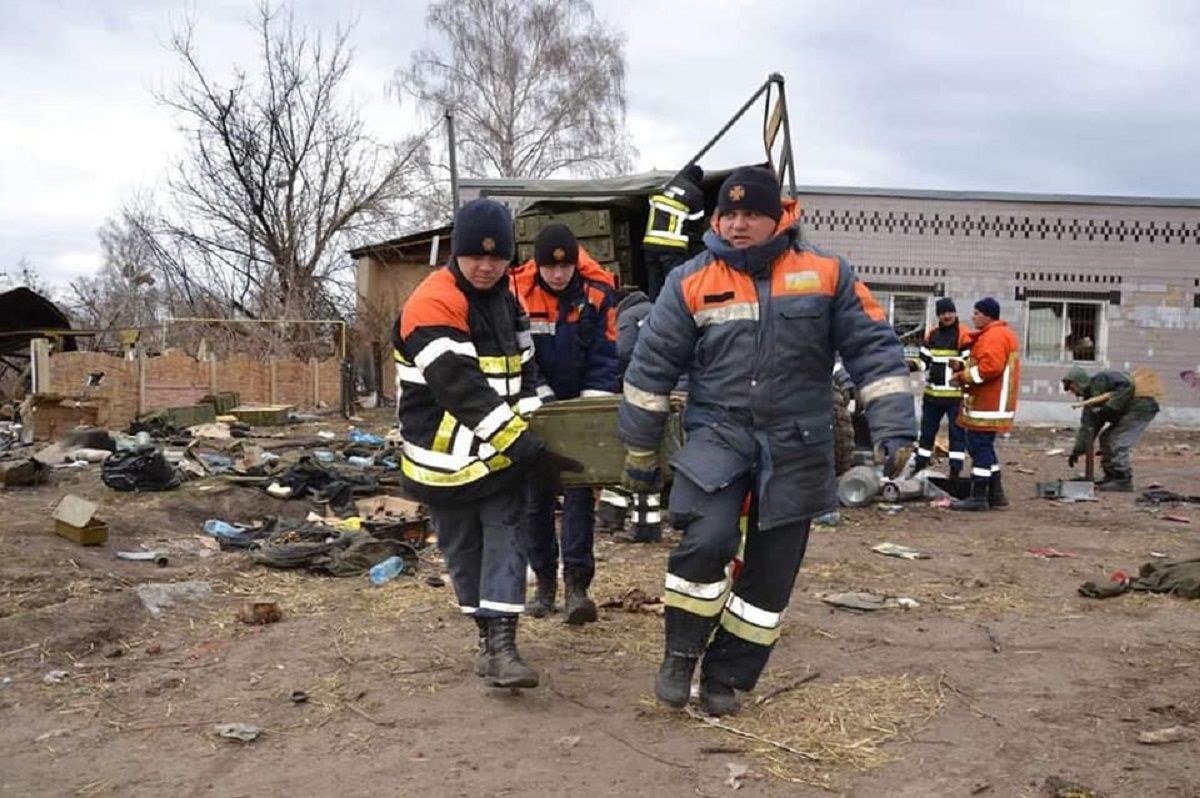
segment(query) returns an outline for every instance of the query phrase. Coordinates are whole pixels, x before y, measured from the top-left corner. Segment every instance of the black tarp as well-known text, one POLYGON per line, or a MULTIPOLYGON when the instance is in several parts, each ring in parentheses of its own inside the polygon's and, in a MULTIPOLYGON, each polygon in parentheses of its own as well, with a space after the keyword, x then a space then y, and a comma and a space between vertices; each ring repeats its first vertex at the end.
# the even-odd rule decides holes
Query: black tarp
MULTIPOLYGON (((48 299, 24 286, 0 293, 0 355, 10 355, 27 354, 30 340, 38 336, 35 332, 28 335, 16 335, 8 334, 36 330, 50 330, 70 329, 70 323, 66 315, 48 299)), ((63 341, 62 351, 74 351, 77 347, 74 337, 65 337, 63 341)))

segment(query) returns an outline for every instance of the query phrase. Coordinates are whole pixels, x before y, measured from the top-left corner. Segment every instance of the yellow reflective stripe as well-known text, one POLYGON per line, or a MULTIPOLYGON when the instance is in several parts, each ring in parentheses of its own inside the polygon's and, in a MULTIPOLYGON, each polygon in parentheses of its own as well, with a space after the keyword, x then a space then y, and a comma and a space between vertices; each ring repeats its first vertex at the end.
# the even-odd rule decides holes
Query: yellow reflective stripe
POLYGON ((687 205, 682 202, 664 194, 656 194, 651 196, 649 202, 652 208, 656 208, 661 207, 665 212, 678 211, 686 214, 689 209, 687 205))
POLYGON ((960 388, 951 388, 939 386, 926 386, 924 393, 927 396, 937 398, 960 398, 962 393, 960 388))
POLYGON ((494 449, 499 452, 505 451, 528 427, 526 421, 519 415, 514 415, 507 424, 488 441, 494 449))
POLYGON ((521 370, 522 359, 520 354, 506 356, 480 356, 478 360, 480 368, 485 374, 501 375, 505 376, 519 374, 521 370))
POLYGON ((476 481, 495 471, 499 471, 512 465, 512 461, 504 455, 495 455, 484 462, 476 460, 466 467, 449 473, 420 466, 407 457, 402 457, 402 471, 405 476, 417 483, 438 487, 451 487, 463 485, 476 481))
POLYGON ((499 471, 512 465, 512 460, 503 454, 498 454, 491 457, 485 462, 486 468, 490 471, 499 471))
POLYGON ((446 412, 443 415, 432 444, 432 450, 439 453, 449 453, 451 450, 451 444, 458 422, 450 413, 446 412))
POLYGON ((721 615, 720 625, 733 635, 749 642, 765 646, 772 646, 778 639, 780 635, 780 627, 769 629, 759 627, 747 622, 727 611, 721 615))
POLYGON ((714 617, 722 612, 728 593, 728 589, 715 599, 701 599, 685 595, 669 590, 665 591, 664 600, 664 606, 673 607, 703 617, 714 617))

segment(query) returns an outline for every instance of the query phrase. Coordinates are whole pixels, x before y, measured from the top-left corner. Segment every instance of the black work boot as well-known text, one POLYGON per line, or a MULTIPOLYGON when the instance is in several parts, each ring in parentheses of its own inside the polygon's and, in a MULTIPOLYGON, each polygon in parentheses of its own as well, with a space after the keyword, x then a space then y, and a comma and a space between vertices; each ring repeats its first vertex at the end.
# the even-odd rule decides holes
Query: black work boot
POLYGON ((487 676, 490 669, 490 658, 488 627, 487 619, 476 617, 475 620, 478 630, 478 656, 475 668, 475 674, 481 677, 487 676))
POLYGON ((661 525, 651 524, 639 524, 632 527, 630 534, 630 541, 641 543, 657 543, 662 541, 662 530, 661 525))
POLYGON ((523 662, 518 650, 516 641, 519 616, 509 615, 488 619, 490 648, 490 667, 487 673, 488 682, 491 686, 511 688, 530 688, 537 687, 539 683, 538 673, 523 662))
POLYGON ((565 607, 565 624, 578 625, 597 621, 598 617, 597 608, 594 602, 586 593, 591 581, 591 573, 583 569, 567 569, 564 575, 566 592, 565 607))
POLYGON ((1096 490, 1107 492, 1133 492, 1134 488, 1132 481, 1132 476, 1131 472, 1113 472, 1108 479, 1096 485, 1096 490))
POLYGON ((920 455, 916 455, 912 462, 910 474, 915 475, 928 466, 930 458, 920 455))
POLYGON ((1009 506, 1009 501, 1006 496, 1003 489, 1001 479, 1001 472, 997 471, 992 473, 990 480, 990 485, 988 499, 989 507, 992 509, 1004 508, 1009 506))
POLYGON ((655 693, 658 700, 674 708, 683 708, 688 702, 691 692, 692 677, 698 658, 667 653, 656 676, 655 693))
POLYGON ((951 503, 950 509, 958 511, 985 511, 989 509, 988 499, 991 477, 973 477, 971 483, 971 493, 969 498, 958 500, 951 503))
POLYGON ((710 716, 717 717, 736 714, 741 709, 741 704, 734 688, 711 679, 702 679, 700 688, 699 697, 702 708, 710 716))
POLYGON ((553 572, 548 576, 537 575, 537 586, 534 598, 526 607, 526 613, 535 618, 542 618, 555 611, 555 602, 557 586, 557 577, 553 572))

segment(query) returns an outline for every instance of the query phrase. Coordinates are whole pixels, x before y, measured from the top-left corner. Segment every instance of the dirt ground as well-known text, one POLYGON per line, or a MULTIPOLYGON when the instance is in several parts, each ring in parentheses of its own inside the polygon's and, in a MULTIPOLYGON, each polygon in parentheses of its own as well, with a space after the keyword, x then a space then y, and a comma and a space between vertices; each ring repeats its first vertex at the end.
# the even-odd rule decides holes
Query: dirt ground
MULTIPOLYGON (((0 493, 0 796, 325 796, 723 795, 804 796, 1053 796, 1056 778, 1108 795, 1200 796, 1200 602, 1138 593, 1098 602, 1077 595, 1078 584, 1153 560, 1154 555, 1200 556, 1200 506, 1147 510, 1126 493, 1074 505, 1033 498, 1035 481, 1067 477, 1065 460, 1045 452, 1068 444, 1066 430, 1025 430, 1000 446, 1012 508, 983 514, 960 514, 912 501, 893 513, 876 506, 844 512, 840 527, 815 529, 778 648, 746 711, 720 728, 655 706, 650 693, 661 642, 661 618, 653 611, 602 610, 601 622, 577 631, 554 618, 522 624, 523 653, 543 673, 542 687, 520 694, 487 689, 473 673, 474 626, 457 613, 449 587, 425 584, 443 568, 431 549, 419 573, 373 589, 364 577, 337 579, 263 569, 239 553, 216 552, 200 531, 205 518, 244 521, 270 514, 300 519, 310 507, 204 479, 167 494, 118 495, 99 483, 98 468, 58 473, 52 486, 0 493), (50 532, 49 509, 67 491, 100 500, 113 533, 104 547, 81 548, 50 532), (214 592, 150 616, 134 592, 139 583, 202 579, 214 592), (915 599, 919 607, 856 613, 829 607, 816 594, 860 589, 915 599), (279 601, 284 620, 264 627, 237 622, 237 606, 251 597, 279 601), (917 548, 931 558, 913 561, 884 557, 869 549, 884 540, 917 548), (167 552, 169 566, 117 560, 112 552, 143 547, 167 552), (1182 725, 1190 738, 1170 744, 1140 745, 1138 733, 1182 725), (213 726, 248 723, 264 731, 247 744, 215 736, 213 726), (1076 557, 1040 560, 1027 551, 1050 546, 1076 557), (1186 524, 1160 518, 1173 512, 1192 519, 1186 524)), ((634 587, 658 598, 669 544, 635 545, 598 537, 598 599, 618 598, 634 587)), ((1134 459, 1137 481, 1197 493, 1200 435, 1155 428, 1134 459)))

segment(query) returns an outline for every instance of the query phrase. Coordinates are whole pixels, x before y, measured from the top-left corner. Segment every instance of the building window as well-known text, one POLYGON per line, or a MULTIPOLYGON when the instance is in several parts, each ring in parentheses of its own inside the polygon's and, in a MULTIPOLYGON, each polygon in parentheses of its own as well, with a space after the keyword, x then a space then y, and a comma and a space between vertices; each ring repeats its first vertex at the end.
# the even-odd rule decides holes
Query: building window
POLYGON ((1027 306, 1027 320, 1025 358, 1032 362, 1093 362, 1101 360, 1101 334, 1103 322, 1103 304, 1096 302, 1083 302, 1030 300, 1027 306))
POLYGON ((909 354, 914 354, 920 347, 924 332, 929 322, 929 294, 907 293, 873 289, 872 293, 886 313, 888 318, 909 354))

